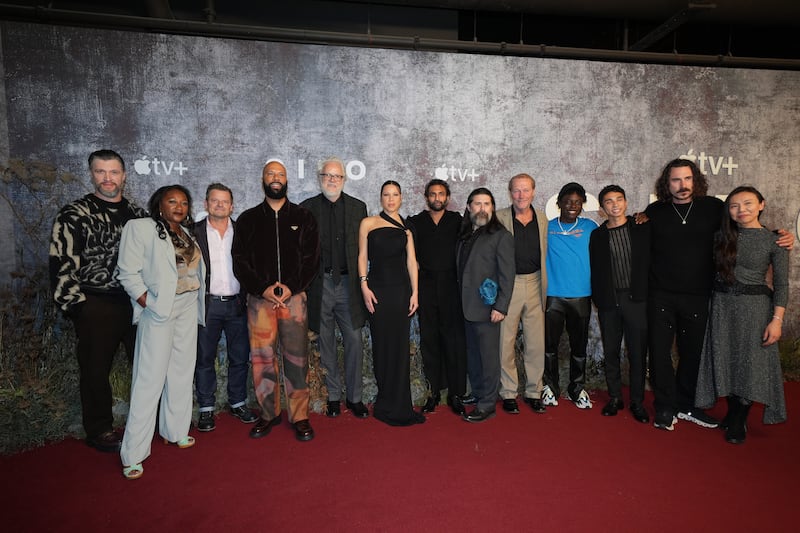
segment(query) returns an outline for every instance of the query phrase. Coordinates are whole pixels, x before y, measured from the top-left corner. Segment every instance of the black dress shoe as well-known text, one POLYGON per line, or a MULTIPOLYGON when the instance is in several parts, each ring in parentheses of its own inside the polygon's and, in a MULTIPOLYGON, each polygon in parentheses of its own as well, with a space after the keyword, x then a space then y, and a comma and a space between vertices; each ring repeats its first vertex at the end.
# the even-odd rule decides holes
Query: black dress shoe
POLYGON ((429 396, 426 401, 426 402, 422 408, 422 413, 433 413, 437 404, 441 401, 434 396, 429 396))
POLYGON ((605 416, 617 416, 617 412, 625 406, 620 399, 612 396, 608 401, 608 403, 603 406, 603 410, 600 412, 605 416))
POLYGON ((119 452, 121 444, 121 438, 115 431, 107 431, 95 436, 86 438, 86 444, 102 452, 109 453, 114 453, 119 452))
POLYGON ((516 399, 503 399, 502 406, 504 411, 510 414, 518 414, 520 413, 518 405, 516 399))
POLYGON ((650 419, 648 414, 644 407, 640 405, 636 404, 632 404, 630 408, 632 414, 635 420, 641 423, 649 423, 650 419))
POLYGON ((205 432, 209 432, 215 430, 215 424, 214 415, 213 411, 204 411, 199 413, 199 416, 197 426, 198 431, 205 432))
POLYGON ((461 402, 465 405, 472 405, 476 403, 477 403, 477 399, 473 394, 469 393, 464 395, 461 398, 461 402))
POLYGON ((230 412, 233 416, 237 418, 242 422, 248 424, 253 423, 258 420, 258 416, 249 409, 243 405, 235 408, 231 408, 230 412))
POLYGON ((542 414, 546 413, 546 409, 541 399, 535 398, 526 398, 526 403, 528 403, 534 412, 538 414, 542 414))
POLYGON ((623 401, 620 399, 612 396, 603 408, 601 412, 603 416, 616 416, 619 410, 624 407, 623 401))
POLYGON ((295 423, 294 424, 296 438, 301 441, 311 441, 314 437, 314 431, 310 424, 309 419, 304 419, 306 420, 301 420, 295 423))
POLYGON ((451 408, 453 412, 457 415, 462 416, 466 414, 465 408, 460 397, 456 395, 449 396, 448 394, 447 403, 451 408))
POLYGON ((494 411, 483 411, 477 408, 472 411, 464 416, 464 420, 475 423, 479 423, 494 417, 497 413, 494 411))
POLYGON ((366 406, 360 401, 354 403, 346 400, 346 405, 349 410, 358 418, 366 418, 369 416, 369 412, 366 406))
POLYGON ((280 424, 282 419, 281 414, 272 419, 268 421, 260 417, 253 428, 251 429, 249 434, 251 438, 260 438, 268 435, 273 427, 280 424))
POLYGON ((334 401, 328 401, 325 414, 329 417, 334 418, 339 416, 341 411, 340 408, 340 403, 339 399, 334 401))

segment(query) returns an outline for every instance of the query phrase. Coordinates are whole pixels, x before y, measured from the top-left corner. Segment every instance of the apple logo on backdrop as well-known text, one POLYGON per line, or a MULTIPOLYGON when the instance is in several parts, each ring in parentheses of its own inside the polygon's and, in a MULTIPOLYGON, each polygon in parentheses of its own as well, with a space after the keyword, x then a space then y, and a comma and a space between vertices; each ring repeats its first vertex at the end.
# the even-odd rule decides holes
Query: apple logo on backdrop
POLYGON ((444 164, 440 167, 435 168, 435 178, 440 180, 447 181, 448 177, 449 177, 448 172, 448 168, 446 164, 444 164))
POLYGON ((146 155, 139 159, 135 160, 134 165, 134 169, 138 174, 145 175, 149 175, 151 172, 150 161, 146 155))

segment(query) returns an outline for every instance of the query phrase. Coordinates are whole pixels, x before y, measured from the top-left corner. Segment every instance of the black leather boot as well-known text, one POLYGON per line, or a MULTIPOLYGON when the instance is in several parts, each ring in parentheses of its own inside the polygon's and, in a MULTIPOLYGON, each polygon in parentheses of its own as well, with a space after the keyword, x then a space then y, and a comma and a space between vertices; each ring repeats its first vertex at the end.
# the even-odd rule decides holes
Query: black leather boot
POLYGON ((732 444, 741 444, 745 442, 747 428, 746 427, 747 418, 752 404, 751 403, 743 404, 741 399, 740 399, 734 403, 738 404, 731 419, 727 430, 726 431, 726 441, 732 444))
POLYGON ((728 409, 725 417, 721 421, 719 427, 724 430, 727 430, 729 426, 737 405, 739 405, 739 397, 734 395, 730 395, 726 397, 728 409))
POLYGON ((543 382, 550 387, 556 399, 560 397, 559 374, 558 353, 545 353, 545 360, 543 382))

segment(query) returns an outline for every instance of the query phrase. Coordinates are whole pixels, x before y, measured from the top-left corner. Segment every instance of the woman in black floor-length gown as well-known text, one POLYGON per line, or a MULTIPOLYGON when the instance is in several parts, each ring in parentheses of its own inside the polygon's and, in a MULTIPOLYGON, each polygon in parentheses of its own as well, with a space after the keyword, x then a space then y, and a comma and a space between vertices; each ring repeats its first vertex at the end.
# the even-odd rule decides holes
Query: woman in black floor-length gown
POLYGON ((417 266, 412 239, 398 211, 402 202, 400 186, 396 182, 388 181, 381 187, 381 205, 383 210, 379 215, 366 218, 361 222, 359 240, 359 273, 364 301, 370 314, 369 319, 372 342, 373 366, 378 389, 378 393, 373 409, 373 416, 390 425, 403 426, 425 422, 424 416, 414 411, 410 391, 410 353, 409 346, 410 318, 417 309, 417 266))

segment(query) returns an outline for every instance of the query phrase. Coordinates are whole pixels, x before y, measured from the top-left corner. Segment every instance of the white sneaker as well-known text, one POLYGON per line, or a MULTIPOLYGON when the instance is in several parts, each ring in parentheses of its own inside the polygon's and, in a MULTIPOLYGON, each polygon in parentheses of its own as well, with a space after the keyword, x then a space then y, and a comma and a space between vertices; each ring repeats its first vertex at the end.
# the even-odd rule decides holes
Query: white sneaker
POLYGON ((542 391, 541 396, 542 403, 546 406, 557 406, 558 402, 553 393, 549 385, 545 385, 542 391))
POLYGON ((582 390, 576 400, 573 400, 576 406, 580 409, 592 409, 592 404, 588 395, 585 390, 582 390))

